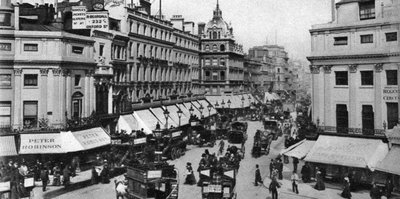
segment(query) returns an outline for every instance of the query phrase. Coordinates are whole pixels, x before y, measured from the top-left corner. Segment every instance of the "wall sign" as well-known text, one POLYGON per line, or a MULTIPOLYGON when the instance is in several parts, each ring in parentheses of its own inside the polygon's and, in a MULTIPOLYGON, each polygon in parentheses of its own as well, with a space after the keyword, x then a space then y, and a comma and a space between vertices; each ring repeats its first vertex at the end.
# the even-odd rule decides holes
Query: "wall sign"
POLYGON ((388 101, 398 101, 398 89, 396 88, 384 88, 383 91, 383 100, 388 101))
POLYGON ((85 29, 86 27, 86 6, 72 6, 72 29, 85 29))
POLYGON ((109 28, 108 11, 100 11, 95 12, 87 12, 86 15, 86 29, 93 29, 107 31, 109 28))
POLYGON ((11 51, 11 43, 0 43, 0 51, 11 51))

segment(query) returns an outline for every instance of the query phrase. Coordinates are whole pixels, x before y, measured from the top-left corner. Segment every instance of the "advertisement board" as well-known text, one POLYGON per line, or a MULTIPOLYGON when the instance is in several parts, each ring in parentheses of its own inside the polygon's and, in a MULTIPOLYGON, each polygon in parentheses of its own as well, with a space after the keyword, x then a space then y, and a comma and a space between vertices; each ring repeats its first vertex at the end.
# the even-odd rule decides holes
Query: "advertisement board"
POLYGON ((86 27, 86 10, 87 12, 86 6, 72 6, 72 29, 85 29, 86 27))
POLYGON ((105 31, 108 31, 109 28, 108 11, 97 11, 95 12, 87 12, 86 15, 86 29, 93 29, 105 31))

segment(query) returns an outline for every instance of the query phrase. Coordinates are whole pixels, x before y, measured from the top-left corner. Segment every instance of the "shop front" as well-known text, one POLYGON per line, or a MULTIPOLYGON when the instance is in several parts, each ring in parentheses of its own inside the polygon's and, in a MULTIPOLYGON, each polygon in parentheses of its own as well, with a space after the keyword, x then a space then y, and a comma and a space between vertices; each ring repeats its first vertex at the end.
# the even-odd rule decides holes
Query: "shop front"
POLYGON ((291 146, 286 149, 282 150, 280 154, 283 155, 296 158, 300 160, 304 158, 309 152, 314 145, 316 141, 303 139, 303 140, 291 146))
POLYGON ((373 173, 376 168, 378 163, 383 159, 388 152, 388 145, 380 139, 357 138, 353 137, 346 137, 326 135, 320 135, 311 149, 304 159, 307 162, 312 163, 314 170, 317 166, 322 174, 322 176, 333 181, 342 182, 345 177, 349 177, 351 182, 353 185, 362 184, 370 184, 376 179, 382 178, 373 173))

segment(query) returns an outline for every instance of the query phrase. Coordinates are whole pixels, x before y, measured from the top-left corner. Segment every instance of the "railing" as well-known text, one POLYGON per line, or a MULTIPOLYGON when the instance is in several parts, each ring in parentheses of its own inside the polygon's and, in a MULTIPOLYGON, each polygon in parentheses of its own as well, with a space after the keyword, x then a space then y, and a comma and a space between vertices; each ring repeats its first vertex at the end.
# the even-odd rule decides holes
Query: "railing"
POLYGON ((318 126, 318 129, 323 132, 330 133, 348 134, 351 135, 370 136, 385 137, 385 130, 383 129, 377 129, 349 128, 345 127, 327 126, 318 126))

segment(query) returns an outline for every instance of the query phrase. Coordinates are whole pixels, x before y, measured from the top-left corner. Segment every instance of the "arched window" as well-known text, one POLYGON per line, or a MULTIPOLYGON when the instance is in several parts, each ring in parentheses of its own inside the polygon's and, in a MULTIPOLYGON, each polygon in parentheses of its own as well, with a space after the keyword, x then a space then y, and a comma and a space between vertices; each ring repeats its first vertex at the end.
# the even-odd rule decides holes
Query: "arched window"
POLYGON ((226 45, 222 44, 220 46, 220 51, 223 51, 221 52, 225 51, 225 46, 226 45))
POLYGON ((217 32, 213 32, 213 39, 217 39, 217 32))
POLYGON ((214 44, 213 47, 213 51, 218 51, 218 48, 216 44, 214 44))
POLYGON ((209 51, 209 45, 206 45, 205 47, 205 51, 209 51))

